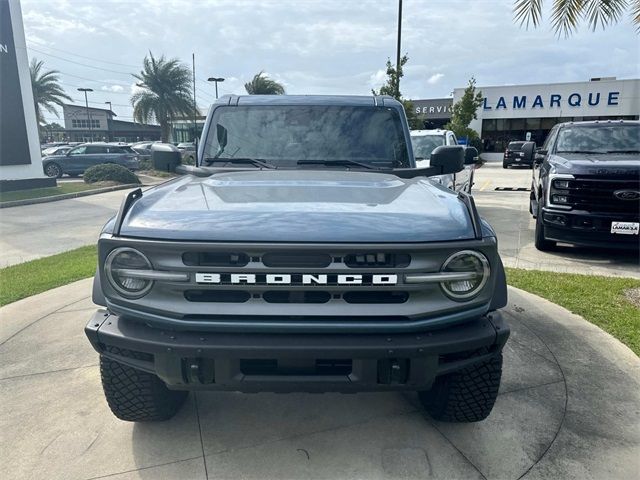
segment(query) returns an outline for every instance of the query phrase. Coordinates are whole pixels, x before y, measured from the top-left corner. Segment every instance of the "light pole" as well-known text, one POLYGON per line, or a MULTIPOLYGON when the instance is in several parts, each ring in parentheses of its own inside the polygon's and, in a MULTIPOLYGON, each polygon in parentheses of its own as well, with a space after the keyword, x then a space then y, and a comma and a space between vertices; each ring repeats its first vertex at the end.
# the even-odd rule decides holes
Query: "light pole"
POLYGON ((84 92, 86 109, 90 136, 91 140, 92 143, 93 141, 93 136, 91 122, 90 111, 88 105, 88 101, 87 92, 91 92, 94 90, 90 88, 77 88, 78 91, 84 92))
POLYGON ((216 99, 218 99, 218 82, 224 82, 225 79, 221 77, 211 77, 207 79, 210 82, 214 82, 215 84, 215 91, 216 99))
POLYGON ((112 141, 111 132, 111 124, 110 117, 112 110, 112 102, 110 101, 103 102, 109 105, 109 110, 107 118, 107 126, 108 134, 107 136, 109 141, 112 141))

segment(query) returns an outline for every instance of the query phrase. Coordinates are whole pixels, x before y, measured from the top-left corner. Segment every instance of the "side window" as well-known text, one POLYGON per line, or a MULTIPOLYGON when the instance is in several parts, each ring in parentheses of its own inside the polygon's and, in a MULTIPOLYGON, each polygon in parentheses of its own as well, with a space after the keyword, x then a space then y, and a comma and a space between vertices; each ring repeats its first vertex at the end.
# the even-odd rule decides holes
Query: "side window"
POLYGON ((458 142, 456 137, 455 134, 452 133, 451 136, 451 145, 458 145, 458 142))
POLYGON ((555 138, 559 129, 555 126, 550 132, 545 141, 542 147, 543 150, 549 150, 553 145, 555 141, 555 138))
POLYGON ((107 147, 107 153, 118 154, 124 153, 124 150, 120 147, 115 147, 111 146, 113 147, 107 147))
POLYGON ((82 146, 75 148, 70 151, 70 155, 74 155, 85 154, 86 152, 86 146, 82 146))
POLYGON ((87 146, 86 149, 86 153, 89 154, 100 154, 107 153, 107 149, 106 147, 96 146, 87 146))

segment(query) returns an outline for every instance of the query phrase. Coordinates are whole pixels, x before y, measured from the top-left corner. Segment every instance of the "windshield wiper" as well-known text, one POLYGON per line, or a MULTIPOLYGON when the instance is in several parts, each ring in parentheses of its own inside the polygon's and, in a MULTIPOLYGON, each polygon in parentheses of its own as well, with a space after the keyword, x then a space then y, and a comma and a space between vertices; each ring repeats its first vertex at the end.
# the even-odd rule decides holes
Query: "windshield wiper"
POLYGON ((629 154, 640 153, 640 150, 609 150, 605 152, 608 153, 618 153, 629 154))
POLYGON ((380 170, 385 170, 388 168, 382 168, 348 159, 332 160, 313 159, 311 160, 300 160, 296 163, 299 165, 310 165, 317 164, 330 166, 334 165, 339 166, 355 166, 367 169, 380 170))
POLYGON ((219 163, 245 164, 249 163, 259 167, 270 169, 276 169, 276 166, 258 159, 246 157, 209 157, 204 160, 210 164, 218 162, 219 163))

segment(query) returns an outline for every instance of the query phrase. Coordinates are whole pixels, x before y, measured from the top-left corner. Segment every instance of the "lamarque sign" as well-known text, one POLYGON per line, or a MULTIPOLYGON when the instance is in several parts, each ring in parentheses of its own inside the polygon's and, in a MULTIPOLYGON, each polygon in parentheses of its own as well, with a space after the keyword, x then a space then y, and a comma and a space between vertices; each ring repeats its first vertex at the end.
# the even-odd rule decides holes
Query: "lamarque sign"
POLYGON ((533 109, 540 108, 552 108, 556 107, 561 108, 564 106, 577 107, 585 106, 594 107, 605 103, 609 106, 615 106, 619 105, 619 91, 611 91, 606 94, 602 94, 599 92, 589 92, 588 94, 572 93, 564 98, 561 94, 552 94, 545 96, 539 94, 534 97, 525 95, 515 95, 511 97, 500 96, 495 103, 490 102, 488 98, 483 98, 483 110, 487 111, 494 110, 506 110, 510 108, 516 110, 529 108, 533 109))

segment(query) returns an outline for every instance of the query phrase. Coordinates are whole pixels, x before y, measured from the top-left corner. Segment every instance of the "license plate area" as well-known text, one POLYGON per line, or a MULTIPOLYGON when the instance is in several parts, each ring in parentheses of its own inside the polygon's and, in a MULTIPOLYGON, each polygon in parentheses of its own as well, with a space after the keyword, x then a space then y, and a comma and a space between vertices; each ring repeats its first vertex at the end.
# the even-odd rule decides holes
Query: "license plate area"
POLYGON ((627 222, 613 221, 612 220, 610 234, 633 235, 639 235, 640 229, 640 222, 627 222))

